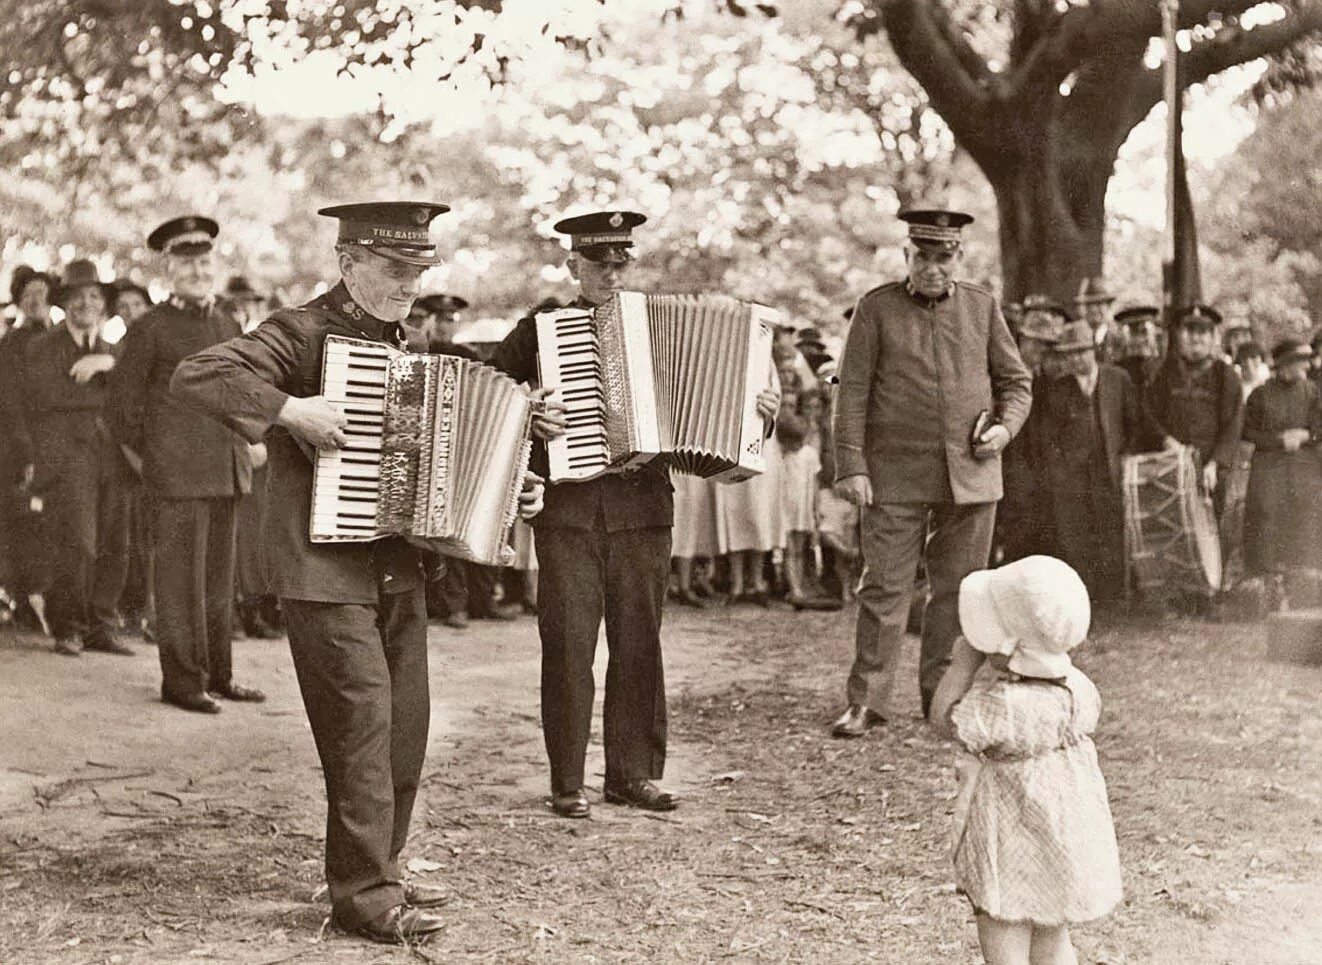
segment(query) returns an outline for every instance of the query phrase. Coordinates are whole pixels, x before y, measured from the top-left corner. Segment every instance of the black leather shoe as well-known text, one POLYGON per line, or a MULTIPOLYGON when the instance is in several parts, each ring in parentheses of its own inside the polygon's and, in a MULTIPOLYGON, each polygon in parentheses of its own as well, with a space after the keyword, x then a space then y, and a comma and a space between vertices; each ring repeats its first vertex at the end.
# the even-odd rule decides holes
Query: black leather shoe
POLYGON ((264 702, 266 698, 265 694, 259 690, 231 683, 225 686, 212 688, 208 691, 211 695, 233 701, 250 702, 264 702))
POLYGON ((420 882, 407 882, 403 885, 405 905, 416 908, 427 908, 440 906, 449 902, 452 896, 451 892, 441 887, 420 882))
POLYGON ((69 637, 57 639, 54 645, 54 651, 59 654, 74 657, 80 657, 84 648, 82 641, 76 638, 69 637))
POLYGON ((649 780, 635 780, 616 785, 607 784, 604 789, 604 798, 609 803, 623 805, 653 811, 670 811, 677 808, 679 801, 677 795, 659 788, 649 780))
POLYGON ((844 738, 854 738, 863 736, 870 728, 885 724, 885 718, 873 711, 857 704, 851 704, 841 716, 833 723, 831 732, 833 737, 844 738))
POLYGON ((121 655, 132 656, 136 652, 131 648, 109 634, 90 636, 84 640, 86 650, 121 655))
POLYGON ((683 605, 699 609, 704 609, 708 607, 708 602, 691 590, 684 590, 682 589, 676 592, 676 600, 683 605))
POLYGON ((429 912, 401 904, 393 907, 356 928, 353 933, 379 943, 400 945, 419 942, 445 927, 441 917, 429 912))
POLYGON ((590 805, 584 790, 581 788, 564 794, 552 795, 551 806, 554 813, 564 818, 577 819, 587 818, 590 814, 590 805))
POLYGON ((168 696, 162 696, 164 702, 190 711, 209 714, 217 714, 221 712, 221 705, 213 698, 204 692, 190 695, 168 696))

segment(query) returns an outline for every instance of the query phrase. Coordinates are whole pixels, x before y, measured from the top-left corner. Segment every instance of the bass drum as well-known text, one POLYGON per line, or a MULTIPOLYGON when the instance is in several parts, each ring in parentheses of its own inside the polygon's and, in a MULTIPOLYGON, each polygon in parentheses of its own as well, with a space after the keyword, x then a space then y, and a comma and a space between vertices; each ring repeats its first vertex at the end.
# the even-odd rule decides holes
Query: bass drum
POLYGON ((1174 450, 1139 454, 1124 458, 1123 487, 1127 558, 1137 587, 1143 591, 1164 590, 1211 595, 1222 587, 1222 560, 1219 533, 1210 497, 1201 490, 1195 449, 1184 447, 1174 450))

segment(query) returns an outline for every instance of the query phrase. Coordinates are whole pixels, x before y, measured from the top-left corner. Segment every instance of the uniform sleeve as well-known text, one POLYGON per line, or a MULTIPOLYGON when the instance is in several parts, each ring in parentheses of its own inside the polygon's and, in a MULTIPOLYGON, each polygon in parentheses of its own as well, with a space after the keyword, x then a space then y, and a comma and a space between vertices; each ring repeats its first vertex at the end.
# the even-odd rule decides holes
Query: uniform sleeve
POLYGON ((1223 468, 1234 465, 1237 445, 1242 435, 1245 405, 1240 377, 1230 364, 1223 364, 1222 371, 1223 380, 1220 393, 1218 418, 1219 432, 1210 458, 1223 468))
POLYGON ((868 470, 864 453, 865 431, 870 391, 880 352, 880 341, 877 321, 872 318, 872 308, 860 299, 854 311, 837 373, 839 380, 834 409, 832 430, 836 468, 835 479, 840 480, 851 476, 867 474, 868 470))
POLYGON ((537 353, 538 350, 536 324, 532 317, 526 317, 518 321, 515 327, 496 348, 489 363, 518 382, 535 383, 538 378, 537 353))
POLYGON ((23 351, 13 351, 12 365, 7 365, 4 375, 7 399, 5 403, 7 430, 13 449, 12 463, 15 469, 21 470, 35 461, 35 449, 31 434, 29 404, 32 395, 27 389, 28 372, 31 365, 31 348, 36 339, 30 339, 23 345, 23 351))
POLYGON ((290 394, 285 387, 290 385, 303 353, 308 350, 309 326, 298 323, 298 316, 275 315, 249 333, 229 340, 186 358, 177 366, 169 385, 173 396, 219 421, 250 443, 257 443, 274 424, 290 394))
POLYGON ((1271 384, 1267 383, 1257 387, 1251 392, 1245 407, 1243 421, 1242 438, 1253 444, 1256 451, 1278 451, 1283 449, 1283 442, 1278 433, 1268 429, 1267 423, 1266 400, 1267 394, 1264 390, 1271 384))
POLYGON ((998 304, 993 299, 989 327, 988 360, 996 417, 1008 429, 1012 437, 1018 434, 1028 417, 1032 402, 1032 375, 1019 354, 1016 344, 998 304))
POLYGON ((108 427, 117 442, 139 456, 144 452, 144 422, 149 379, 154 358, 155 324, 151 318, 143 318, 129 328, 119 346, 119 355, 115 366, 109 373, 108 396, 106 415, 108 427))

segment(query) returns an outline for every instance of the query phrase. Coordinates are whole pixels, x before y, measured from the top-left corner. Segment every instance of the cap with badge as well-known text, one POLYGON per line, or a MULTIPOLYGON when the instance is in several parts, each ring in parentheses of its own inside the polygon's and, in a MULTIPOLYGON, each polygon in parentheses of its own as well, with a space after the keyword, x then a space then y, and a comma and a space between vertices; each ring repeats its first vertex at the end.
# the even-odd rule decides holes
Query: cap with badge
POLYGON ((898 217, 909 225, 908 237, 915 245, 926 250, 954 252, 961 246, 963 228, 975 219, 967 213, 952 210, 933 208, 913 208, 900 211, 898 217))
POLYGON ((1183 328, 1201 328, 1210 329, 1215 328, 1222 323, 1222 317, 1220 313, 1210 306, 1203 304, 1194 304, 1181 309, 1176 317, 1176 326, 1183 328))
POLYGON ((1157 306, 1144 304, 1127 306, 1115 312, 1113 318, 1116 323, 1127 326, 1136 326, 1158 321, 1161 311, 1157 306))
POLYGON ((446 293, 434 293, 419 297, 414 303, 415 307, 428 314, 454 314, 469 307, 469 301, 459 296, 446 293))
POLYGON ((337 243, 358 245, 376 254, 394 261, 420 267, 430 267, 441 262, 442 258, 430 236, 430 223, 436 217, 451 210, 446 204, 410 201, 406 202, 372 202, 336 205, 319 209, 318 215, 339 219, 337 243))
POLYGON ((634 259, 629 249, 633 247, 632 230, 646 222, 646 216, 636 212, 616 210, 595 212, 563 219, 552 225, 555 231, 569 236, 571 250, 590 261, 602 263, 624 264, 634 259))
POLYGON ((169 255, 186 256, 196 256, 210 251, 219 232, 218 222, 208 217, 197 215, 188 215, 171 219, 161 224, 148 235, 147 244, 151 249, 169 255))

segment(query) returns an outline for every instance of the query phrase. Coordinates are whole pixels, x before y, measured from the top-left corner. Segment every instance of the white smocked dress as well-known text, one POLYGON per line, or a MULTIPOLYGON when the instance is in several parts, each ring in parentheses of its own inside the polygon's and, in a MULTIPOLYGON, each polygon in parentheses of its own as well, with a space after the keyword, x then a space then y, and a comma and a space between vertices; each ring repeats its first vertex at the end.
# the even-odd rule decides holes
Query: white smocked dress
POLYGON ((1001 675, 984 665, 967 695, 955 706, 951 717, 959 742, 979 760, 956 814, 954 861, 957 884, 977 910, 999 920, 1048 926, 1088 921, 1109 913, 1122 898, 1119 856, 1106 789, 1092 737, 1100 712, 1100 695, 1090 679, 1075 668, 1060 683, 1001 675))

